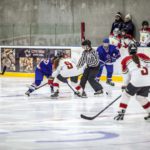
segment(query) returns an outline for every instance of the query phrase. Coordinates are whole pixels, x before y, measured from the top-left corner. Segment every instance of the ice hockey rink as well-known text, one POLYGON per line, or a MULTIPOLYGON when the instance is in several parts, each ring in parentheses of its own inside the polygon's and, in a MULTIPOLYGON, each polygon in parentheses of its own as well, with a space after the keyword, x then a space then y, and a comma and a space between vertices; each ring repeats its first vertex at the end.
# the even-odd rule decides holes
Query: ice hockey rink
MULTIPOLYGON (((146 114, 139 105, 138 102, 133 99, 130 101, 126 116, 124 121, 118 122, 112 119, 117 113, 117 111, 119 100, 94 120, 90 121, 81 119, 79 114, 84 114, 89 116, 93 116, 105 107, 112 101, 120 95, 121 91, 118 83, 112 90, 112 96, 103 95, 105 96, 93 96, 93 91, 89 85, 86 89, 89 98, 81 98, 74 96, 74 95, 67 85, 63 84, 60 89, 60 97, 56 99, 51 99, 50 94, 49 87, 46 86, 34 92, 30 97, 26 97, 24 94, 28 87, 32 82, 33 79, 25 78, 11 78, 1 77, 0 80, 0 150, 115 150, 149 150, 150 140, 150 122, 144 120, 143 118, 146 114)), ((103 83, 107 90, 109 88, 103 83)))

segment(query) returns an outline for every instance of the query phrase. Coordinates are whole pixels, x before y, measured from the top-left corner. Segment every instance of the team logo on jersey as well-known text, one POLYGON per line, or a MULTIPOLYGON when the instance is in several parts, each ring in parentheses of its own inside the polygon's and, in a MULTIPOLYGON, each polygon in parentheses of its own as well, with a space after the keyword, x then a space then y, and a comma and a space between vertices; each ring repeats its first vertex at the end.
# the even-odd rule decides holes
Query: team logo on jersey
POLYGON ((49 60, 45 60, 44 58, 43 62, 47 65, 49 62, 49 60))

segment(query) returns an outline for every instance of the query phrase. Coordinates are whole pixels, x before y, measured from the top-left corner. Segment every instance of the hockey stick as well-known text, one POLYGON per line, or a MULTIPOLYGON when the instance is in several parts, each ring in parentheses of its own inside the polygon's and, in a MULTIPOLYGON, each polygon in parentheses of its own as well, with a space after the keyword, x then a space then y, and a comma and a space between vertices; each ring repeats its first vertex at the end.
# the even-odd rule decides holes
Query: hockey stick
POLYGON ((43 87, 49 83, 46 83, 36 88, 35 90, 37 90, 43 87))
POLYGON ((83 97, 79 95, 67 81, 66 83, 74 93, 75 94, 79 97, 83 97))
POLYGON ((0 75, 4 75, 5 72, 7 68, 5 65, 2 71, 2 73, 0 73, 0 75))
POLYGON ((86 116, 82 114, 81 113, 80 117, 87 120, 92 120, 96 118, 97 117, 102 113, 115 102, 121 97, 121 95, 119 96, 113 101, 102 110, 97 114, 96 115, 92 117, 86 116))
POLYGON ((57 77, 57 79, 64 83, 66 83, 74 93, 75 94, 79 97, 83 97, 79 95, 68 82, 67 78, 61 76, 63 75, 59 74, 57 77))

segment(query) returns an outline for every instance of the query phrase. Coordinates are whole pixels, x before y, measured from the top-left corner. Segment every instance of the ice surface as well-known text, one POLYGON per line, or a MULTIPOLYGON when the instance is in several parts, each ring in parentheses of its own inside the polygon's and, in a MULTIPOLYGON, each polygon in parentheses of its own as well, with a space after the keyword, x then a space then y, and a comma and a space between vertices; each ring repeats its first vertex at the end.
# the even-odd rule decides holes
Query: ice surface
MULTIPOLYGON (((86 90, 88 95, 88 99, 79 98, 74 95, 67 85, 62 84, 60 90, 60 97, 56 99, 50 99, 50 91, 48 85, 34 92, 30 97, 26 97, 24 94, 32 82, 33 79, 17 78, 0 78, 0 150, 149 150, 150 142, 150 122, 145 121, 143 118, 146 114, 145 112, 134 98, 131 99, 124 121, 120 122, 114 121, 113 118, 117 113, 119 100, 97 118, 91 121, 84 120, 80 118, 80 114, 84 114, 89 116, 93 116, 101 110, 122 93, 117 83, 116 87, 112 88, 112 96, 103 95, 105 96, 94 96, 91 88, 88 84, 86 90)), ((105 89, 110 91, 109 87, 104 84, 105 89)))

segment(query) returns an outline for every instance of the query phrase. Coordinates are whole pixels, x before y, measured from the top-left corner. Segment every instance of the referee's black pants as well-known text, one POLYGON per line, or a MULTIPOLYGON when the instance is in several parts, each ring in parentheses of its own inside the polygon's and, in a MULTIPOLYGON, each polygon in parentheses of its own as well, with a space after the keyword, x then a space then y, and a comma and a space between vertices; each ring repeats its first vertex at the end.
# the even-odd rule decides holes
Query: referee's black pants
POLYGON ((85 86, 87 82, 88 80, 90 84, 95 91, 96 92, 103 89, 103 88, 100 83, 95 80, 95 78, 99 70, 99 65, 96 67, 87 67, 84 71, 83 75, 80 82, 80 86, 84 89, 83 90, 85 89, 85 86))

